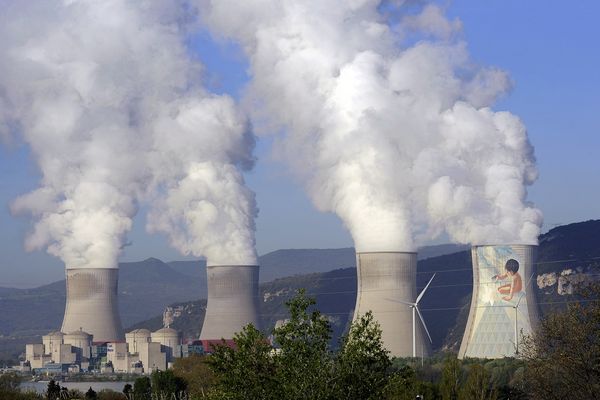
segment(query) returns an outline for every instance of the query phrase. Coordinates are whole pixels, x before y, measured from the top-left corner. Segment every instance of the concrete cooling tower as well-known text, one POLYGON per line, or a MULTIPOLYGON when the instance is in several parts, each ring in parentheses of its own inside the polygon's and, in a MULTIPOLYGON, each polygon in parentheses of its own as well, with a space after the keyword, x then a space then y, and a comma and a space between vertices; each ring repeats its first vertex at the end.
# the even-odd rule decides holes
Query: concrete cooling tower
POLYGON ((244 326, 251 323, 259 329, 258 306, 258 288, 259 266, 233 265, 229 266, 207 266, 207 273, 208 295, 206 312, 200 336, 200 340, 217 341, 224 339, 232 339, 235 333, 240 332, 244 326))
POLYGON ((473 282, 473 291, 470 311, 464 335, 459 352, 459 357, 498 358, 516 355, 522 334, 530 334, 537 325, 539 316, 533 280, 536 273, 535 265, 537 246, 525 245, 502 245, 496 246, 472 246, 473 282))
POLYGON ((118 269, 106 268, 84 268, 79 269, 66 269, 66 306, 61 332, 85 331, 93 336, 93 342, 105 342, 122 340, 124 335, 118 311, 118 269))
MULTIPOLYGON (((380 324, 384 346, 390 351, 392 356, 401 357, 409 357, 413 355, 413 320, 412 309, 407 304, 391 301, 390 299, 400 300, 406 303, 414 303, 416 298, 416 276, 417 254, 405 252, 358 252, 357 257, 357 297, 354 315, 355 320, 369 311, 373 312, 374 319, 380 324)), ((429 349, 421 323, 417 320, 416 327, 416 356, 429 356, 429 349)))

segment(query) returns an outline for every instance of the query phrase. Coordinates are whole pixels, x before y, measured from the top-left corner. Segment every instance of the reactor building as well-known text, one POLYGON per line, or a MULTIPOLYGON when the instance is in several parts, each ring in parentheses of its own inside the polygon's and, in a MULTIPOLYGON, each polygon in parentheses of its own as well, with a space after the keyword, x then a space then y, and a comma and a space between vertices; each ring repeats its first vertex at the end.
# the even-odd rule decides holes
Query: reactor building
POLYGON ((530 334, 536 327, 539 317, 538 307, 535 290, 531 283, 536 273, 535 265, 537 246, 529 245, 485 245, 472 247, 473 283, 473 290, 469 316, 459 352, 459 358, 471 357, 482 358, 498 358, 515 356, 519 350, 519 343, 522 335, 530 334))
POLYGON ((258 297, 259 265, 214 265, 207 267, 207 278, 208 292, 206 312, 199 339, 206 343, 220 343, 222 339, 231 340, 236 332, 240 332, 244 326, 250 323, 259 328, 258 306, 259 307, 258 297))
POLYGON ((94 337, 94 342, 112 342, 122 340, 124 337, 118 310, 118 268, 66 268, 66 302, 64 318, 60 332, 85 331, 94 337))
MULTIPOLYGON (((405 303, 414 303, 417 296, 416 289, 416 277, 417 253, 411 252, 357 252, 357 297, 353 320, 371 311, 375 320, 380 324, 384 347, 390 351, 392 356, 401 357, 408 357, 413 356, 413 316, 411 308, 406 304, 390 300, 399 300, 405 303)), ((416 330, 416 355, 428 356, 430 351, 421 323, 417 321, 416 330)))

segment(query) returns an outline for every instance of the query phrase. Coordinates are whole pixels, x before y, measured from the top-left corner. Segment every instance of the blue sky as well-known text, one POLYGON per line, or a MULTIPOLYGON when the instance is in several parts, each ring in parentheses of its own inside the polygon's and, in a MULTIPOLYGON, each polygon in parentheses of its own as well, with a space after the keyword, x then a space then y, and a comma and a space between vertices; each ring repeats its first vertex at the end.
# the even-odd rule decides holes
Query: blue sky
MULTIPOLYGON (((545 217, 544 232, 555 225, 600 218, 600 190, 597 184, 600 168, 600 55, 598 44, 600 26, 596 20, 600 10, 600 3, 593 0, 583 0, 575 2, 504 0, 472 1, 456 0, 449 3, 448 14, 461 20, 471 54, 478 63, 500 67, 509 72, 514 82, 514 90, 497 104, 496 110, 508 110, 520 116, 528 128, 530 139, 535 148, 540 177, 530 191, 530 200, 543 210, 545 217)), ((256 191, 260 212, 257 222, 257 246, 260 255, 281 248, 326 248, 352 246, 351 238, 336 216, 317 212, 300 187, 285 173, 285 167, 270 158, 270 138, 260 138, 256 150, 257 166, 246 178, 250 187, 256 191)), ((22 243, 31 223, 28 217, 15 217, 10 214, 8 205, 12 199, 36 187, 39 174, 26 146, 14 141, 0 147, 0 286, 31 286, 62 278, 64 271, 61 262, 43 252, 25 253, 22 243)), ((200 34, 190 43, 206 66, 206 82, 210 90, 239 97, 248 78, 246 73, 247 63, 233 44, 213 43, 207 34, 200 34)), ((164 236, 145 234, 144 210, 140 211, 130 238, 132 245, 126 248, 121 260, 129 261, 155 257, 165 260, 185 259, 169 247, 164 236)))

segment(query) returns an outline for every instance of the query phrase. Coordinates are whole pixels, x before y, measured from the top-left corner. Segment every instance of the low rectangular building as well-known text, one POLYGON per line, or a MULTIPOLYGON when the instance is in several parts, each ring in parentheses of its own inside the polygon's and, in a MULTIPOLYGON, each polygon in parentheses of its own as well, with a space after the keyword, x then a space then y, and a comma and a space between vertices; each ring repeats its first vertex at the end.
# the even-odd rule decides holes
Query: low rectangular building
POLYGON ((151 342, 149 343, 138 343, 139 359, 142 363, 143 367, 145 373, 149 373, 156 370, 160 370, 162 371, 167 369, 167 362, 166 353, 162 352, 160 343, 151 342))

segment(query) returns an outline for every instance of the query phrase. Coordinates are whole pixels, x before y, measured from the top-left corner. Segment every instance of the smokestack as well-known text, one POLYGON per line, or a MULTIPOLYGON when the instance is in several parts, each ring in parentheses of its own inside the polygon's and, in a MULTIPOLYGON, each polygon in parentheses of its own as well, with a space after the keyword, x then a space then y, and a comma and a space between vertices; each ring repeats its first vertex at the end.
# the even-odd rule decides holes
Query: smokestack
POLYGON ((459 352, 459 357, 498 358, 515 356, 518 352, 521 335, 531 334, 539 321, 538 308, 533 279, 536 273, 535 263, 537 246, 529 245, 486 245, 472 247, 473 281, 473 291, 470 311, 465 331, 459 352))
POLYGON ((200 336, 200 340, 219 341, 223 339, 232 339, 235 333, 240 332, 244 326, 251 323, 259 329, 258 306, 258 287, 259 265, 227 265, 225 266, 207 266, 208 295, 206 312, 200 336))
POLYGON ((66 270, 66 307, 61 332, 70 332, 82 330, 93 335, 93 342, 102 342, 122 340, 124 336, 118 311, 118 268, 78 268, 66 270))
MULTIPOLYGON (((412 310, 408 305, 388 300, 392 299, 399 300, 409 303, 415 302, 416 296, 416 276, 417 254, 408 252, 357 252, 357 271, 358 277, 357 298, 354 316, 354 320, 371 310, 375 320, 379 323, 382 330, 382 338, 384 346, 390 351, 392 356, 401 357, 409 357, 413 355, 412 310)), ((416 354, 427 356, 429 352, 421 323, 417 321, 416 340, 416 354)))

